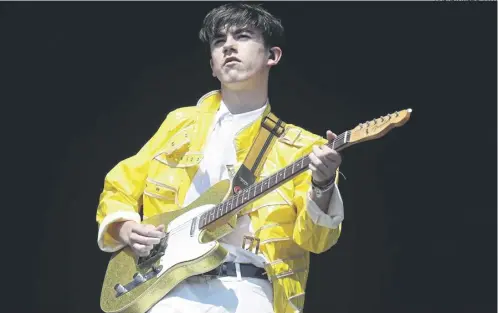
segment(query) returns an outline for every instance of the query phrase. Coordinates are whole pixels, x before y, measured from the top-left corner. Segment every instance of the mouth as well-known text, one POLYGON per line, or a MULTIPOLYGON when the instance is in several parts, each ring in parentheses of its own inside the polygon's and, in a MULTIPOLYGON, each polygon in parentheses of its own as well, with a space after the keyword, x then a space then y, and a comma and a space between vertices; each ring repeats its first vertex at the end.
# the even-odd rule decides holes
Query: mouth
POLYGON ((241 62, 238 58, 234 57, 230 57, 226 58, 223 65, 225 65, 232 62, 241 62))

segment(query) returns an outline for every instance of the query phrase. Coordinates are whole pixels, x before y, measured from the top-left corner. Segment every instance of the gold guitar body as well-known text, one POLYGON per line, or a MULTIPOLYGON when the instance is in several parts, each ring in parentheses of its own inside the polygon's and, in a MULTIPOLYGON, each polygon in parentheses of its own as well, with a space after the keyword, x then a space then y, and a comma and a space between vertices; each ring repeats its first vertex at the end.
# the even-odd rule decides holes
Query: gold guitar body
POLYGON ((182 281, 189 277, 207 272, 222 264, 228 252, 215 240, 232 230, 226 219, 221 220, 210 228, 201 231, 195 230, 199 222, 198 216, 209 208, 223 201, 229 194, 231 183, 227 180, 223 180, 210 188, 197 199, 187 207, 154 216, 143 220, 144 224, 158 225, 163 224, 170 234, 167 238, 164 255, 143 263, 139 266, 140 260, 128 246, 112 254, 107 269, 102 288, 100 304, 103 312, 144 313, 182 281), (121 286, 127 290, 121 289, 122 294, 117 297, 116 285, 121 286), (157 268, 162 265, 161 271, 157 268))

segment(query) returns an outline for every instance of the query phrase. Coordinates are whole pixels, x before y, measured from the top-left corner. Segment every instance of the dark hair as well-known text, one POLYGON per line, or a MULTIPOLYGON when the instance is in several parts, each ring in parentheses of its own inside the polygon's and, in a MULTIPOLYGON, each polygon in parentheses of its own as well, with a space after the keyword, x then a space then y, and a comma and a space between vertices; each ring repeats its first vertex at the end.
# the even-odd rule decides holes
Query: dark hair
POLYGON ((236 2, 222 5, 211 10, 204 18, 201 30, 199 32, 199 37, 201 41, 209 46, 213 37, 224 27, 252 27, 262 32, 264 43, 266 47, 279 46, 283 44, 284 29, 279 19, 275 17, 259 5, 236 2))

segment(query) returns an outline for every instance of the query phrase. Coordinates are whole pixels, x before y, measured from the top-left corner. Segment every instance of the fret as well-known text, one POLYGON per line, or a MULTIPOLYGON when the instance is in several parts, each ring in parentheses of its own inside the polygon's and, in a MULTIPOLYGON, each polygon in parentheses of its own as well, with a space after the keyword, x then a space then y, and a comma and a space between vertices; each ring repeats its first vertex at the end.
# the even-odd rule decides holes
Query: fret
POLYGON ((216 210, 210 209, 209 212, 209 221, 211 222, 215 220, 216 218, 215 216, 216 210))
POLYGON ((200 218, 199 226, 202 227, 203 227, 207 224, 206 217, 206 213, 203 213, 200 218))
POLYGON ((250 188, 254 189, 254 192, 253 197, 256 197, 257 185, 253 187, 250 188))
POLYGON ((242 203, 243 203, 247 202, 248 196, 247 197, 247 192, 245 189, 242 194, 242 203))
POLYGON ((268 187, 266 188, 269 188, 273 185, 272 180, 273 175, 270 176, 265 179, 265 183, 266 182, 268 187))
POLYGON ((223 206, 227 204, 225 203, 221 203, 221 204, 217 206, 216 218, 218 218, 222 216, 223 214, 223 206))
POLYGON ((279 181, 283 181, 285 177, 283 174, 285 174, 281 171, 278 172, 279 176, 280 176, 279 181))

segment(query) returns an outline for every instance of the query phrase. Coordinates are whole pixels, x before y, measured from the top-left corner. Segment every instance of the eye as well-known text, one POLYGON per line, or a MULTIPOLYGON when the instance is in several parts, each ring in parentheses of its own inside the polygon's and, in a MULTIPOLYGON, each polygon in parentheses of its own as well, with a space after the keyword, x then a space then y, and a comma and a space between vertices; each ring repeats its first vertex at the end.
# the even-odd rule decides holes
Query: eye
POLYGON ((223 43, 224 40, 220 38, 218 39, 216 39, 212 41, 212 45, 215 46, 217 46, 223 43))

